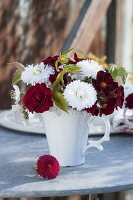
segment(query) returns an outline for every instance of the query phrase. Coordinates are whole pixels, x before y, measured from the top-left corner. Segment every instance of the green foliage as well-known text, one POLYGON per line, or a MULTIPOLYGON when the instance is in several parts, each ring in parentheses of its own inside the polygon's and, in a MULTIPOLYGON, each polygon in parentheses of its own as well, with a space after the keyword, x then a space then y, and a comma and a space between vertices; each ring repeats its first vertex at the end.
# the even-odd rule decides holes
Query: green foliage
POLYGON ((21 79, 21 74, 24 69, 25 69, 24 65, 20 64, 22 63, 16 62, 12 62, 14 63, 8 63, 13 65, 17 68, 14 74, 12 84, 14 85, 18 84, 21 79))
POLYGON ((64 80, 63 82, 63 77, 65 73, 72 73, 78 70, 80 70, 80 67, 71 65, 69 65, 65 66, 65 67, 58 75, 55 81, 51 86, 53 90, 57 87, 60 82, 62 82, 63 84, 64 80))
POLYGON ((53 99, 56 105, 61 109, 66 112, 67 112, 68 108, 68 105, 64 97, 60 92, 57 91, 53 93, 53 99))
POLYGON ((117 77, 121 77, 122 80, 125 85, 125 83, 127 77, 127 73, 124 68, 125 67, 119 66, 117 66, 113 64, 110 64, 109 67, 109 72, 111 75, 113 79, 117 77))
POLYGON ((67 56, 68 53, 72 51, 73 48, 72 48, 68 50, 63 52, 62 54, 61 52, 60 58, 60 62, 61 64, 65 64, 68 63, 69 59, 67 56))
POLYGON ((22 71, 19 69, 17 69, 14 74, 12 84, 14 85, 18 84, 21 79, 21 75, 22 71))
POLYGON ((60 62, 61 64, 65 64, 68 63, 69 59, 65 56, 67 55, 61 55, 60 62))
POLYGON ((22 110, 23 116, 25 119, 29 119, 29 112, 23 105, 22 110))
POLYGON ((60 54, 62 55, 66 55, 74 49, 72 48, 68 50, 67 50, 60 54))

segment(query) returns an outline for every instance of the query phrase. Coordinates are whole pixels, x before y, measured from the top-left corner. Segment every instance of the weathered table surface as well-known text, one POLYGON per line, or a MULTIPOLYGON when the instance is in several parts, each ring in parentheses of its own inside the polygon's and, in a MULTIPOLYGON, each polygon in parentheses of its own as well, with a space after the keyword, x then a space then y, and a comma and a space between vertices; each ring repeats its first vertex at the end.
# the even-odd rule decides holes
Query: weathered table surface
POLYGON ((55 196, 82 195, 92 193, 102 193, 125 190, 133 189, 133 136, 127 135, 117 135, 111 136, 111 141, 104 143, 104 151, 101 152, 95 149, 90 149, 87 155, 85 164, 77 167, 72 167, 62 168, 59 175, 56 179, 50 180, 45 180, 36 175, 33 167, 35 164, 38 157, 43 154, 48 154, 48 149, 46 140, 45 136, 41 136, 32 134, 28 134, 20 132, 17 132, 0 127, 0 197, 36 197, 55 196))

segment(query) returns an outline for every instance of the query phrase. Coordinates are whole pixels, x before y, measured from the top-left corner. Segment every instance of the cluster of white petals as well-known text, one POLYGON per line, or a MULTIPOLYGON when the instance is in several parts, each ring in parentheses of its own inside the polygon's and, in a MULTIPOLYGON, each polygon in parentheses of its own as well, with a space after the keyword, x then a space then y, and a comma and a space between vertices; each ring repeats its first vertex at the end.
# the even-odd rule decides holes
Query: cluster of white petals
POLYGON ((49 80, 50 75, 53 74, 54 74, 54 70, 52 66, 48 65, 44 65, 43 61, 42 63, 40 63, 35 65, 31 64, 33 65, 28 65, 22 73, 21 75, 21 79, 24 83, 34 85, 38 83, 47 83, 49 80))
POLYGON ((64 97, 68 103, 73 109, 77 109, 79 111, 83 110, 83 109, 92 107, 95 103, 97 99, 97 93, 95 89, 92 84, 90 84, 83 82, 79 80, 76 80, 67 85, 64 91, 64 97))
POLYGON ((100 71, 104 71, 103 67, 96 62, 97 61, 91 60, 81 60, 83 61, 79 61, 77 64, 77 66, 78 66, 80 67, 81 75, 79 75, 79 79, 82 80, 86 77, 91 77, 95 79, 96 79, 97 73, 100 71))

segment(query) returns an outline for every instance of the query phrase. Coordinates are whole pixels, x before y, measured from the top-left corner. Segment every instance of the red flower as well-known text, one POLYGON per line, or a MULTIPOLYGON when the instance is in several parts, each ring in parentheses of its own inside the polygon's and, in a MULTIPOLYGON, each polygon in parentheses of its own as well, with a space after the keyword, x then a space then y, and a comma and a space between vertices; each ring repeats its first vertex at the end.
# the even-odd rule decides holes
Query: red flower
POLYGON ((95 81, 95 79, 92 80, 93 85, 97 91, 103 91, 107 92, 109 91, 116 90, 118 87, 118 83, 113 81, 113 78, 112 78, 110 73, 102 71, 100 71, 97 73, 97 77, 95 81))
POLYGON ((133 109, 133 93, 129 95, 128 95, 125 100, 125 106, 126 108, 133 109))
MULTIPOLYGON (((121 86, 119 87, 117 82, 114 82, 112 77, 110 73, 102 71, 99 71, 97 74, 96 80, 94 79, 92 79, 92 83, 96 90, 98 94, 97 97, 98 101, 97 99, 98 106, 99 105, 97 109, 99 109, 99 113, 100 117, 102 114, 108 115, 113 113, 115 108, 116 109, 117 109, 118 105, 121 109, 123 104, 124 98, 124 91, 123 86, 121 86)), ((95 112, 91 110, 91 112, 92 114, 96 112, 95 110, 95 112)))
POLYGON ((75 52, 74 57, 73 59, 70 59, 69 64, 75 64, 80 61, 85 59, 81 58, 79 58, 77 54, 75 52))
POLYGON ((41 84, 36 84, 35 86, 31 86, 27 91, 23 98, 23 104, 29 111, 33 113, 35 111, 37 113, 41 113, 45 111, 49 110, 49 108, 53 106, 52 95, 52 93, 50 89, 46 87, 47 86, 43 83, 41 84))
POLYGON ((88 113, 90 113, 94 116, 98 116, 99 112, 99 108, 97 106, 97 102, 90 108, 88 108, 84 110, 88 113))
POLYGON ((55 73, 50 75, 49 80, 51 83, 54 83, 60 71, 57 72, 56 70, 55 73))
POLYGON ((116 97, 116 109, 118 105, 121 109, 124 101, 124 90, 123 86, 121 86, 115 91, 116 97))
POLYGON ((41 62, 45 63, 43 64, 47 64, 53 66, 54 66, 56 61, 58 60, 60 56, 59 55, 55 55, 57 56, 49 57, 41 62))
POLYGON ((101 103, 100 113, 100 117, 102 114, 109 115, 113 113, 115 108, 115 102, 116 104, 115 98, 111 98, 107 100, 107 101, 102 104, 101 103))
POLYGON ((46 179, 53 179, 57 177, 59 173, 60 169, 60 167, 59 163, 55 157, 48 155, 42 155, 44 156, 40 156, 37 162, 37 170, 36 168, 38 175, 39 175, 46 179))

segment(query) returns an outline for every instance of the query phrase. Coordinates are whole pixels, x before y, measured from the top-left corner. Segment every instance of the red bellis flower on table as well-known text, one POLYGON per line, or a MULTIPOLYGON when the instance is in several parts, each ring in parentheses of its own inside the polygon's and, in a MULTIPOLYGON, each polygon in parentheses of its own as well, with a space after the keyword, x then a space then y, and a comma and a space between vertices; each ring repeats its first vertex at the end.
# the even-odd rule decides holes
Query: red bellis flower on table
POLYGON ((36 167, 37 172, 39 176, 41 176, 46 179, 53 179, 57 177, 59 173, 60 169, 60 167, 59 163, 56 158, 50 155, 42 155, 44 156, 40 156, 37 162, 36 167))

